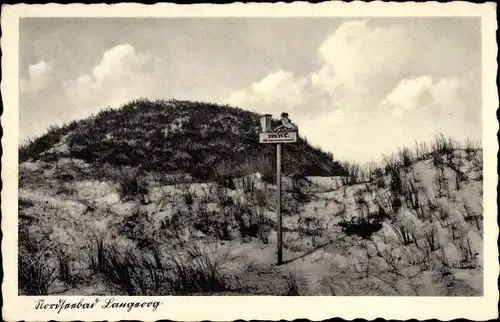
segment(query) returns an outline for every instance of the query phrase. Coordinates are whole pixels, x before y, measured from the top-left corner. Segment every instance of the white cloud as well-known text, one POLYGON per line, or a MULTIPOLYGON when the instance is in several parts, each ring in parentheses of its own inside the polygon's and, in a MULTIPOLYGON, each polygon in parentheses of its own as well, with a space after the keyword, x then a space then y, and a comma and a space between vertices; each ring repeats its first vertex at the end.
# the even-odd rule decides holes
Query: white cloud
POLYGON ((38 77, 43 76, 49 73, 50 73, 51 69, 52 69, 50 65, 43 61, 41 61, 36 64, 32 65, 30 65, 28 70, 29 70, 30 79, 35 79, 38 77))
POLYGON ((54 117, 48 121, 47 111, 54 105, 54 98, 52 94, 52 90, 56 84, 54 74, 54 63, 41 60, 35 64, 29 65, 27 78, 21 77, 19 84, 19 103, 21 108, 19 109, 20 125, 20 137, 22 140, 30 136, 43 132, 47 127, 55 123, 54 117), (29 134, 22 135, 26 132, 29 134))
POLYGON ((152 56, 145 53, 137 53, 132 45, 128 44, 121 44, 110 49, 103 53, 101 61, 96 66, 92 68, 92 72, 91 76, 87 74, 80 75, 75 82, 81 85, 86 85, 90 88, 98 89, 107 85, 106 83, 111 81, 116 82, 127 78, 134 79, 138 76, 145 76, 143 69, 146 65, 151 62, 152 56))
POLYGON ((22 78, 20 80, 20 93, 26 95, 31 95, 36 94, 41 91, 47 88, 53 81, 53 63, 48 63, 42 60, 35 64, 29 65, 28 70, 28 79, 22 78))
POLYGON ((423 76, 413 79, 406 79, 400 82, 387 96, 382 102, 383 105, 393 107, 396 114, 402 113, 403 110, 408 110, 419 107, 419 106, 428 104, 432 99, 431 89, 433 88, 432 78, 429 76, 423 76))
MULTIPOLYGON (((258 81, 253 83, 248 91, 241 90, 232 92, 226 102, 233 105, 243 106, 251 110, 262 113, 273 113, 278 114, 287 109, 295 109, 303 107, 311 98, 307 89, 308 81, 305 77, 297 78, 291 73, 280 70, 270 74, 258 81)), ((304 111, 294 110, 301 113, 304 111)))
POLYGON ((461 79, 454 77, 456 78, 443 78, 432 87, 431 91, 434 98, 441 108, 454 108, 457 104, 461 105, 467 101, 463 99, 462 95, 468 91, 464 83, 461 79))
POLYGON ((303 89, 306 83, 301 79, 295 79, 292 73, 280 70, 280 71, 270 74, 258 82, 252 84, 252 88, 256 95, 263 97, 266 103, 271 103, 279 100, 286 104, 299 105, 304 98, 304 94, 303 89))
POLYGON ((82 74, 75 80, 69 83, 69 89, 66 93, 66 100, 79 108, 74 109, 75 117, 84 117, 107 106, 114 107, 118 107, 122 104, 134 99, 142 97, 147 97, 153 99, 160 97, 160 72, 162 68, 157 65, 162 63, 158 58, 147 53, 137 52, 133 46, 129 44, 120 44, 104 52, 100 61, 97 65, 92 68, 90 74, 82 74))
POLYGON ((421 111, 428 109, 432 109, 436 114, 439 111, 450 112, 458 108, 469 109, 465 106, 467 102, 463 99, 462 94, 467 91, 464 81, 458 78, 442 78, 435 82, 431 76, 424 76, 416 78, 403 80, 395 87, 393 91, 388 94, 381 104, 394 109, 395 114, 400 114, 405 110, 418 109, 421 111))
POLYGON ((481 138, 481 105, 468 93, 463 80, 458 78, 445 78, 436 80, 431 77, 426 76, 405 80, 397 85, 391 93, 372 109, 354 110, 347 109, 333 110, 300 125, 301 133, 305 134, 311 143, 319 145, 328 150, 332 151, 335 156, 344 159, 355 159, 359 161, 366 162, 371 160, 380 161, 383 154, 389 154, 404 146, 414 147, 415 141, 430 141, 439 133, 461 140, 468 137, 476 140, 481 138))
POLYGON ((90 83, 92 81, 90 76, 86 74, 79 76, 76 81, 77 84, 84 85, 90 83))
POLYGON ((103 80, 107 76, 114 72, 121 72, 127 63, 127 61, 133 61, 137 59, 134 47, 129 44, 123 44, 115 47, 105 52, 101 61, 98 65, 93 68, 93 74, 96 80, 103 80))
POLYGON ((229 99, 232 104, 261 112, 268 112, 275 115, 284 110, 299 124, 301 135, 306 136, 311 143, 331 151, 339 158, 356 159, 360 161, 379 160, 383 154, 391 153, 405 145, 413 146, 415 141, 426 141, 441 133, 460 139, 470 136, 474 138, 480 137, 480 103, 474 98, 478 95, 467 89, 465 80, 457 77, 435 78, 429 75, 408 78, 413 38, 404 28, 392 26, 376 28, 369 27, 366 21, 352 21, 341 24, 337 30, 328 36, 318 49, 318 54, 323 62, 322 66, 305 77, 295 77, 292 73, 282 70, 272 73, 251 85, 249 89, 234 92, 229 99))
POLYGON ((228 104, 232 104, 238 106, 242 105, 246 105, 250 99, 250 94, 245 91, 241 90, 239 90, 231 93, 229 97, 226 101, 228 104))
POLYGON ((351 109, 369 107, 396 84, 404 73, 411 46, 410 45, 411 40, 404 29, 397 27, 371 28, 367 26, 367 20, 361 21, 352 21, 341 24, 337 30, 327 37, 318 49, 318 53, 324 63, 323 67, 318 71, 313 73, 311 77, 314 85, 321 91, 333 95, 339 105, 348 105, 351 109))
POLYGON ((436 79, 430 77, 407 80, 398 85, 388 96, 384 102, 387 107, 400 112, 394 114, 394 122, 403 124, 410 135, 420 138, 432 138, 435 134, 440 133, 462 140, 468 137, 475 139, 481 138, 481 102, 468 89, 465 79, 455 77, 436 79))
POLYGON ((381 75, 387 75, 392 76, 394 71, 399 71, 404 64, 409 54, 409 48, 408 44, 409 38, 404 29, 395 27, 375 28, 371 28, 367 26, 367 21, 351 21, 343 24, 332 34, 325 40, 318 50, 319 54, 326 64, 332 67, 336 77, 342 79, 343 83, 347 83, 358 86, 358 81, 366 85, 370 83, 375 78, 381 75))
POLYGON ((103 53, 98 63, 83 74, 73 79, 61 79, 54 83, 53 65, 42 61, 29 67, 29 80, 21 79, 21 94, 20 99, 22 107, 20 114, 22 126, 20 137, 23 141, 25 135, 40 135, 50 124, 58 124, 78 118, 84 118, 106 107, 118 107, 131 100, 143 97, 154 99, 162 97, 161 80, 165 78, 162 66, 163 61, 145 52, 137 52, 131 44, 122 44, 109 49, 103 53))
POLYGON ((409 53, 408 44, 409 38, 404 29, 392 27, 384 28, 369 28, 366 21, 351 21, 340 25, 338 29, 326 38, 318 49, 318 53, 323 63, 320 69, 312 72, 306 77, 296 77, 290 72, 281 70, 271 73, 262 79, 251 85, 250 89, 245 91, 246 96, 241 89, 235 94, 230 96, 229 103, 240 105, 253 110, 265 110, 273 112, 277 108, 281 109, 290 106, 294 111, 298 110, 319 113, 327 112, 336 108, 363 109, 372 106, 382 98, 401 79, 401 70, 404 66, 409 53))

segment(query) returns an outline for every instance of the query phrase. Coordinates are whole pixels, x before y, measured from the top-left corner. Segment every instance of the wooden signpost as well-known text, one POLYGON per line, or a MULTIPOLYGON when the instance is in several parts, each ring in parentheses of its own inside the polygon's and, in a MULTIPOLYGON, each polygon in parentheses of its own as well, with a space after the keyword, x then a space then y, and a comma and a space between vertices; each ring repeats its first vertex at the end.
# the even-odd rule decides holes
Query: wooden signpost
POLYGON ((272 116, 268 114, 264 115, 261 119, 261 125, 262 131, 259 135, 259 142, 266 144, 276 144, 277 150, 276 156, 277 160, 277 218, 278 222, 277 235, 277 264, 280 265, 283 263, 282 250, 282 226, 281 203, 281 196, 282 192, 281 183, 281 161, 282 143, 296 143, 298 135, 297 127, 289 121, 287 113, 281 113, 281 122, 283 123, 272 131, 271 124, 272 116))

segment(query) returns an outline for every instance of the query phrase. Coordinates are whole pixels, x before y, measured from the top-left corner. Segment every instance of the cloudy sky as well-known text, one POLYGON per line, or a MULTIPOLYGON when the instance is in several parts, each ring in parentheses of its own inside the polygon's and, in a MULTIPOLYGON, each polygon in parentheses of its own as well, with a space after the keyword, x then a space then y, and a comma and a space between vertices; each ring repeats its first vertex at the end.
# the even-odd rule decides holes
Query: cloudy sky
POLYGON ((109 106, 118 107, 123 103, 139 97, 184 99, 226 103, 261 113, 269 113, 277 117, 285 110, 311 143, 332 152, 337 159, 377 160, 385 153, 395 152, 401 145, 413 145, 415 141, 427 141, 440 132, 458 139, 468 138, 481 139, 481 21, 477 18, 397 18, 343 19, 335 18, 157 18, 137 19, 25 18, 20 20, 20 141, 42 134, 48 126, 87 116, 109 106))

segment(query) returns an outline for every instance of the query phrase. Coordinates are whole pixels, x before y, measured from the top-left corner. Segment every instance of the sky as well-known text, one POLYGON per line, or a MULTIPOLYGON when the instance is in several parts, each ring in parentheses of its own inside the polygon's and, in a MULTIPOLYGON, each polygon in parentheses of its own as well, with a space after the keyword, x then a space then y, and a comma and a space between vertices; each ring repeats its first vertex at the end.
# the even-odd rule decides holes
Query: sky
POLYGON ((24 18, 20 20, 19 50, 20 66, 19 96, 20 142, 43 134, 49 126, 87 117, 104 108, 115 108, 135 98, 197 100, 231 105, 264 114, 269 113, 276 117, 285 111, 299 128, 300 135, 307 138, 310 143, 332 153, 336 159, 363 162, 380 160, 383 154, 395 152, 398 148, 429 140, 439 133, 461 140, 468 138, 481 140, 482 97, 481 88, 481 18, 345 18, 24 18))

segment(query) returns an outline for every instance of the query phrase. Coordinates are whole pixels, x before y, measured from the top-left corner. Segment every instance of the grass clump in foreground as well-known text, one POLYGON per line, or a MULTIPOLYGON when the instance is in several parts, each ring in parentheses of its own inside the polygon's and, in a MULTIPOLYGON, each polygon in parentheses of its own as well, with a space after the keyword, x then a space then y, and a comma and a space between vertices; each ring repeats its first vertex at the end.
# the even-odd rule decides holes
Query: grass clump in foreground
POLYGON ((148 251, 132 249, 121 250, 114 241, 106 242, 97 239, 96 245, 93 249, 91 257, 95 272, 103 274, 110 283, 127 295, 186 295, 207 294, 225 292, 230 290, 230 277, 224 272, 222 267, 227 259, 227 255, 212 255, 205 249, 197 245, 189 246, 183 253, 173 249, 166 254, 161 254, 158 248, 148 251))
POLYGON ((49 295, 49 287, 54 283, 58 276, 57 268, 46 252, 41 252, 39 253, 20 253, 18 267, 18 280, 19 290, 21 294, 32 295, 49 295))

